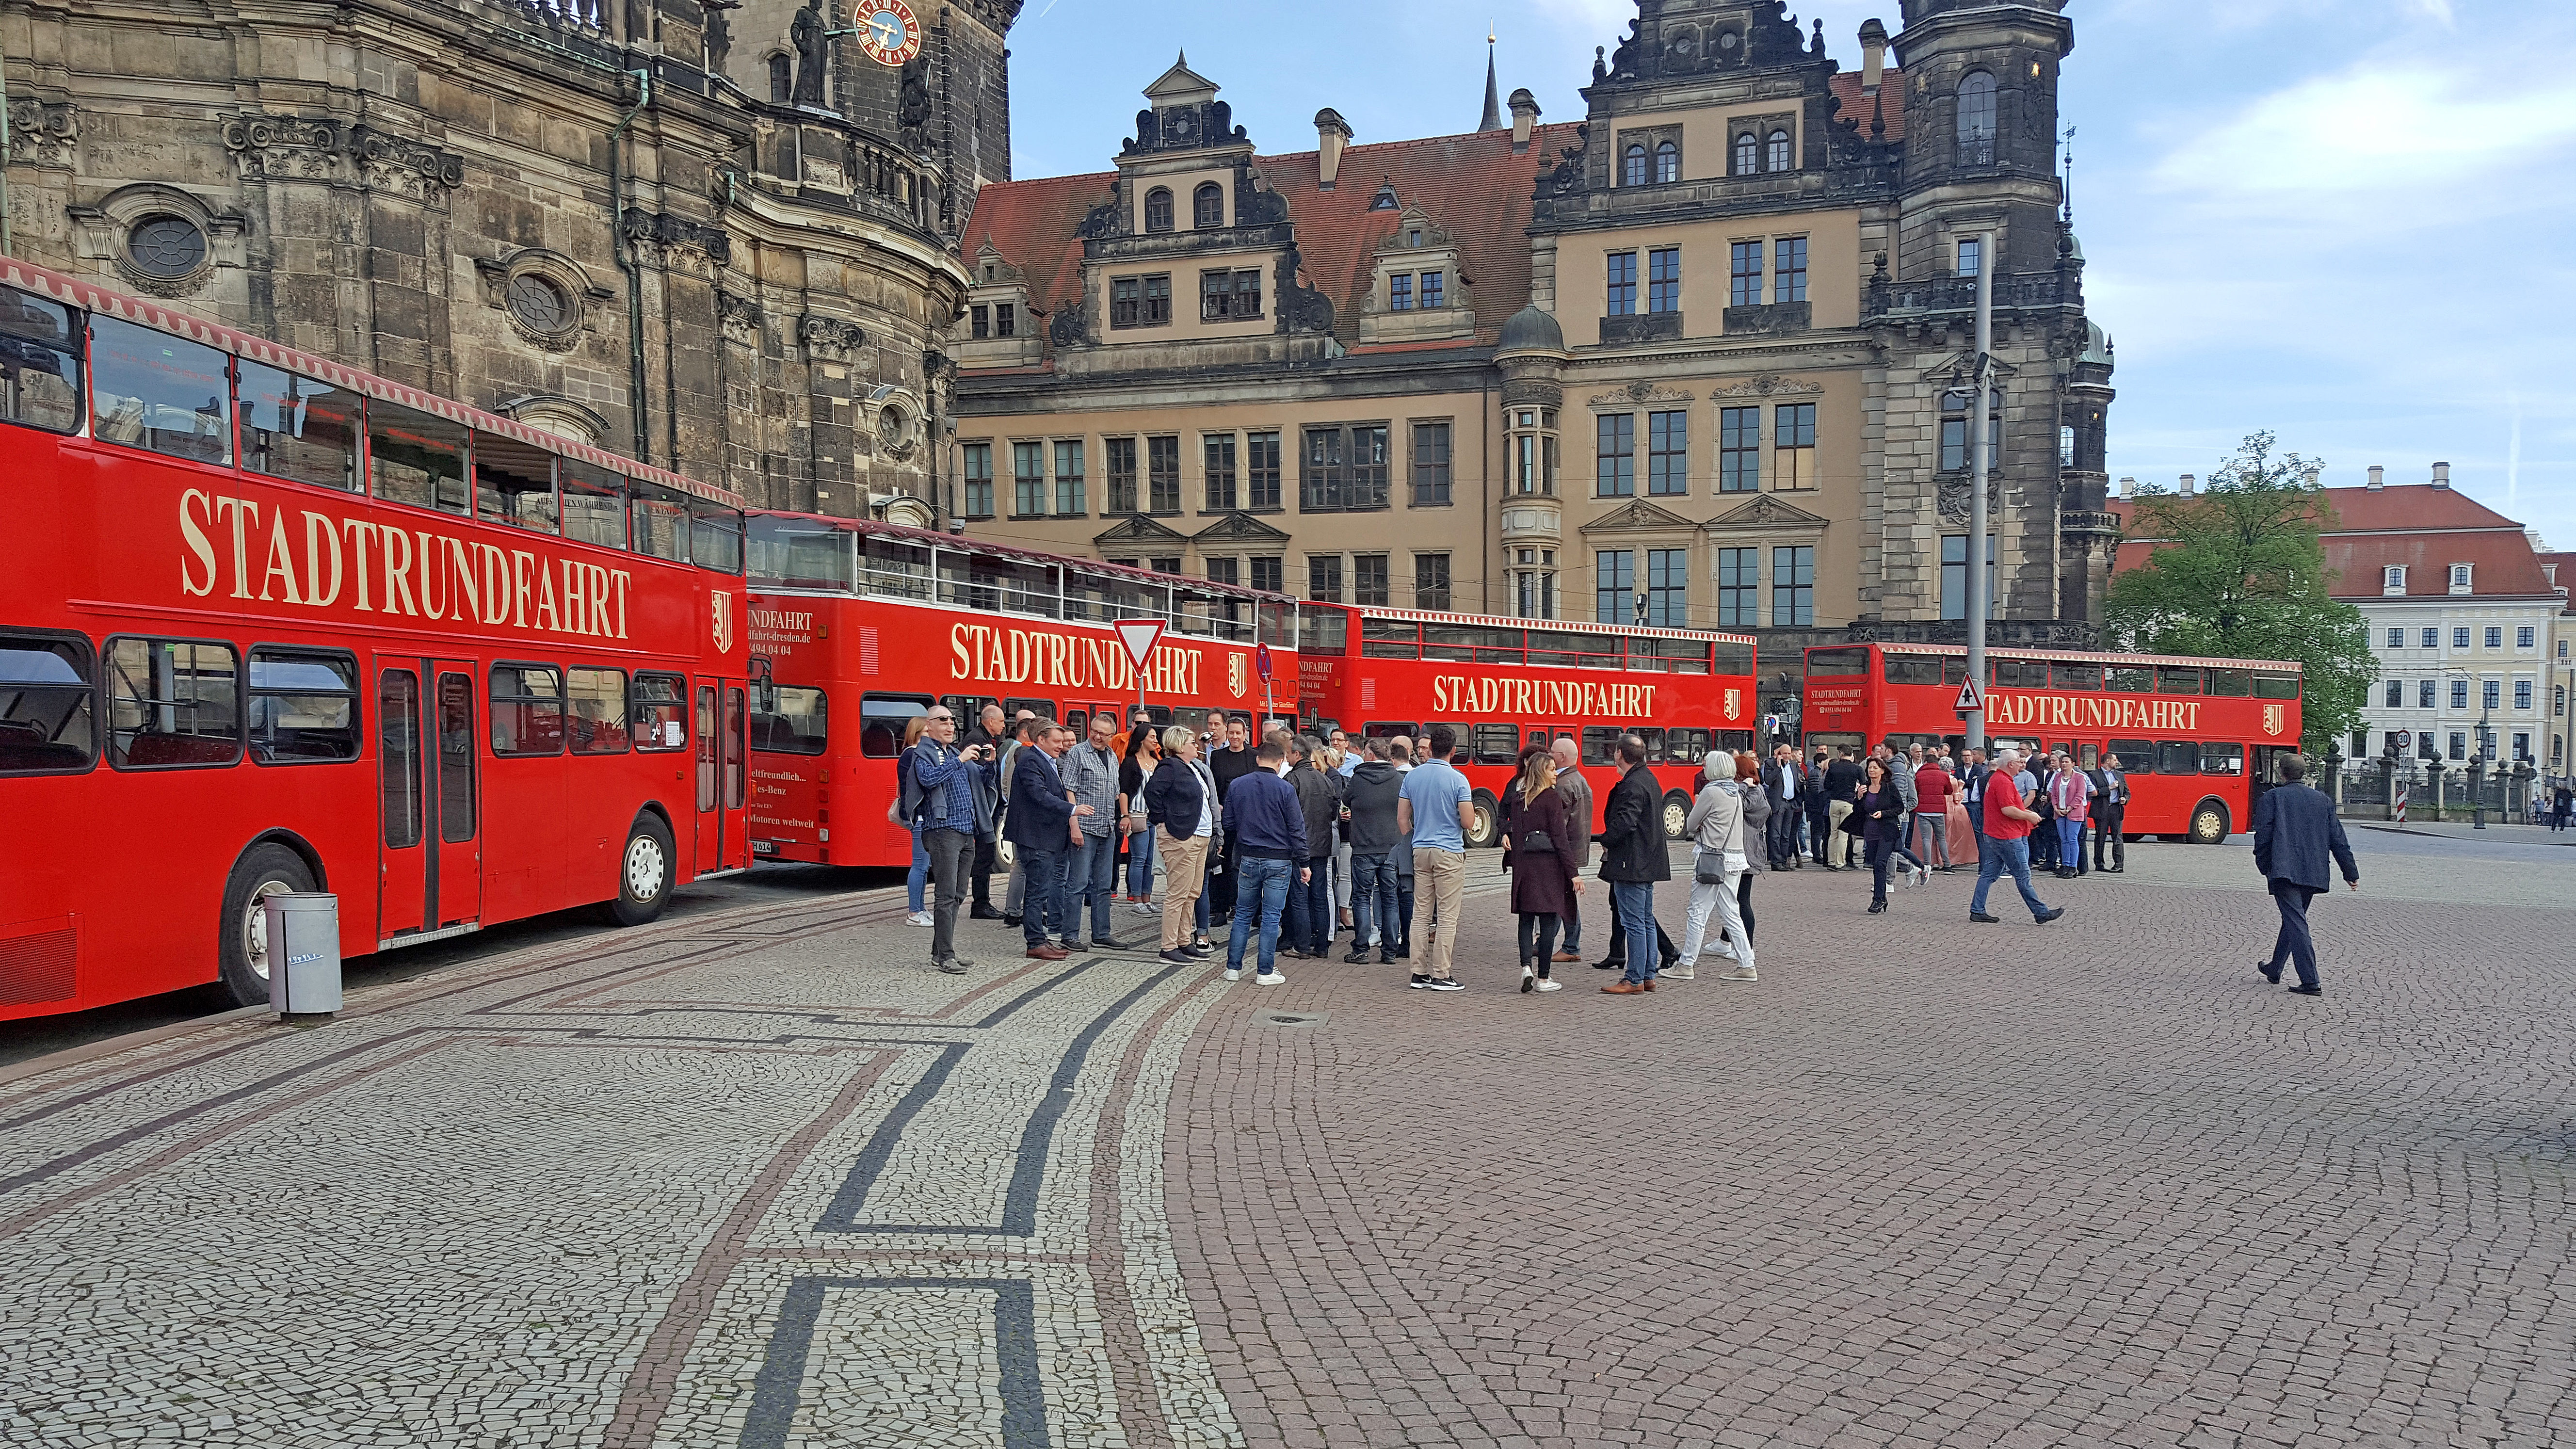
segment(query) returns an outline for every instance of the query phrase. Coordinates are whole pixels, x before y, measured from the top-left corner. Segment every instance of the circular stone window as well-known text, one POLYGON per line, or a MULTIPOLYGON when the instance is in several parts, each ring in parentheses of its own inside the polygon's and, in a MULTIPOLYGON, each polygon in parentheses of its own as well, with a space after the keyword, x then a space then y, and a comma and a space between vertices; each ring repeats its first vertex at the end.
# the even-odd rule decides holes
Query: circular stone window
POLYGON ((137 271, 156 279, 177 280, 193 276, 203 265, 209 252, 205 234, 191 220, 167 214, 147 218, 134 225, 127 242, 128 258, 137 271))
POLYGON ((881 438, 888 449, 899 453, 907 445, 909 431, 909 418, 902 408, 887 404, 880 409, 878 416, 878 430, 881 438))
POLYGON ((564 330, 570 318, 570 304, 564 292, 550 279, 534 273, 522 273, 510 279, 506 291, 508 309, 516 320, 531 331, 542 334, 558 333, 564 330))

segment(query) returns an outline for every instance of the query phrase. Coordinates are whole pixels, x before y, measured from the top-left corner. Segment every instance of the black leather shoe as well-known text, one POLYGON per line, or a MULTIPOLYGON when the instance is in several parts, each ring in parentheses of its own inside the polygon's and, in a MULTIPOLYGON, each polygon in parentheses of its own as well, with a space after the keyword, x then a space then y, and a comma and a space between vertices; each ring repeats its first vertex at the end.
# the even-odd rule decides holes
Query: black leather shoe
POLYGON ((2295 985, 2287 989, 2290 994, 2298 994, 2308 996, 2318 996, 2322 994, 2321 986, 2301 985, 2295 985))
POLYGON ((1624 968, 1624 961, 1606 959, 1592 963, 1594 970, 1618 970, 1624 968))
POLYGON ((2281 977, 2281 968, 2265 962, 2257 965, 2258 974, 2271 984, 2279 984, 2281 977))
POLYGON ((2000 918, 1990 914, 1972 912, 1969 918, 1972 922, 1990 924, 2000 923, 2000 918))
MULTIPOLYGON (((987 904, 973 906, 970 912, 970 919, 985 920, 999 920, 1006 919, 1000 911, 987 904)), ((1012 923, 1017 924, 1014 917, 1012 923)))
POLYGON ((994 918, 1003 922, 1006 926, 1015 927, 1022 925, 1023 917, 1017 914, 1001 914, 994 918))
POLYGON ((1130 943, 1123 943, 1111 938, 1099 937, 1092 940, 1087 949, 1095 951, 1121 951, 1130 949, 1130 943))
POLYGON ((2064 915, 2066 908, 2054 908, 2035 916, 2035 924, 2046 924, 2056 920, 2064 915))
POLYGON ((944 974, 959 975, 965 974, 970 964, 960 959, 952 958, 938 964, 938 970, 944 974))
POLYGON ((1373 954, 1370 948, 1363 947, 1347 954, 1344 959, 1347 964, 1359 964, 1368 962, 1373 954))
POLYGON ((1869 904, 1868 913, 1874 914, 1883 913, 1887 910, 1887 903, 1883 900, 1874 900, 1869 904))

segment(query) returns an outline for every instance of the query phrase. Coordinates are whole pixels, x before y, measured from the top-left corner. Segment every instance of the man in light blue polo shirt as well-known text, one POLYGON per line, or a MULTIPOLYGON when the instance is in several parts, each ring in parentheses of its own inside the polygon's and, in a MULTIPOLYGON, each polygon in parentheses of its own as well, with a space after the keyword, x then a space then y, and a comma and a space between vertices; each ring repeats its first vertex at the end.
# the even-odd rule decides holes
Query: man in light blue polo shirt
POLYGON ((1417 884, 1410 937, 1417 952, 1410 984, 1413 988, 1456 992, 1464 987, 1451 976, 1455 942, 1462 916, 1465 833, 1472 823, 1472 791, 1464 777, 1448 763, 1456 744, 1455 730, 1444 723, 1430 729, 1430 755, 1407 775, 1398 801, 1398 828, 1411 838, 1417 884))

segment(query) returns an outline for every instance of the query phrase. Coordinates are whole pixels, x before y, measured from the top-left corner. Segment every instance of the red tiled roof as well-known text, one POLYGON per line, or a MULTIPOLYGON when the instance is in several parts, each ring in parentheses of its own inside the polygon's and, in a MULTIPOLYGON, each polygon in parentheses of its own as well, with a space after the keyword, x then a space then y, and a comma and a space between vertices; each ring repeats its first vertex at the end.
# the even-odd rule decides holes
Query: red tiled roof
POLYGON ((1904 90, 1901 70, 1896 67, 1885 67, 1876 97, 1863 95, 1862 76, 1856 71, 1835 73, 1827 82, 1842 115, 1856 120, 1863 140, 1871 140, 1870 127, 1874 109, 1884 118, 1886 142, 1900 141, 1905 133, 1904 90))
POLYGON ((2390 486, 2375 490, 2362 487, 2330 487, 2323 490, 2328 503, 2336 510, 2338 532, 2406 530, 2452 530, 2491 528, 2519 530, 2520 525, 2453 488, 2438 488, 2428 484, 2390 486))
MULTIPOLYGON (((1477 321, 1476 344, 1491 345, 1503 322, 1529 302, 1530 252, 1526 235, 1537 173, 1554 166, 1577 127, 1567 124, 1537 126, 1528 149, 1514 153, 1508 129, 1349 147, 1342 153, 1334 191, 1322 190, 1315 151, 1254 158, 1255 170, 1288 203, 1306 283, 1323 292, 1335 307, 1335 332, 1347 346, 1356 340, 1358 319, 1373 276, 1375 248, 1394 231, 1406 208, 1415 208, 1455 241, 1477 321), (1382 183, 1393 184, 1399 208, 1369 209, 1382 183)), ((1111 199, 1114 172, 991 184, 981 189, 960 253, 971 269, 985 243, 1027 274, 1032 308, 1049 314, 1080 299, 1082 248, 1074 233, 1089 208, 1111 199)))
POLYGON ((2323 541, 2327 568, 2336 574, 2330 589, 2334 597, 2358 602, 2384 597, 2382 587, 2384 567, 2402 564, 2406 569, 2404 598, 2435 598, 2447 595, 2449 565, 2471 563, 2473 597, 2553 597, 2553 592, 2525 535, 2519 532, 2425 532, 2328 535, 2323 541))

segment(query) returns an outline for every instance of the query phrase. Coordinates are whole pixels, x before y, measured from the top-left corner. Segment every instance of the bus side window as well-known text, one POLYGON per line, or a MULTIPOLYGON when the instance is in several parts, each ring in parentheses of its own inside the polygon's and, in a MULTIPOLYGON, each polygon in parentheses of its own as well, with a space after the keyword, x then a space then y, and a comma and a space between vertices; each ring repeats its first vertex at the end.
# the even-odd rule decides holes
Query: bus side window
POLYGON ((367 407, 368 451, 374 497, 452 513, 471 514, 471 495, 464 480, 465 428, 427 413, 376 400, 367 407))
POLYGON ((241 426, 242 466, 245 471, 346 491, 359 491, 358 436, 363 400, 360 394, 256 362, 238 360, 236 387, 241 426))
POLYGON ((640 672, 634 676, 633 724, 636 748, 641 751, 675 751, 687 748, 687 694, 685 681, 677 674, 640 672))
POLYGON ((350 655, 254 647, 249 660, 249 726, 254 758, 263 765, 356 760, 360 754, 356 662, 350 655))
POLYGON ((2256 673, 2252 680, 2253 697, 2271 699, 2295 699, 2300 697, 2300 686, 2301 676, 2294 674, 2256 673))
POLYGON ((1598 726, 1585 726, 1582 730, 1580 745, 1580 759, 1584 765, 1607 765, 1611 763, 1620 732, 1616 727, 1598 726))
POLYGON ((1884 667, 1886 682, 1892 685, 1936 685, 1942 681, 1942 662, 1938 656, 1922 656, 1891 654, 1885 656, 1884 667))
POLYGON ((93 653, 87 640, 76 635, 0 635, 0 775, 84 771, 94 764, 96 748, 93 706, 93 653))
POLYGON ((104 441, 207 463, 228 464, 234 454, 228 353, 113 317, 91 316, 91 379, 96 436, 104 441))
POLYGON ((1679 763, 1696 764, 1705 761, 1709 746, 1709 731, 1702 729, 1687 729, 1675 728, 1668 732, 1668 755, 1671 760, 1679 763))
POLYGON ((1473 727, 1473 759, 1482 764, 1513 764, 1517 758, 1519 750, 1519 732, 1517 727, 1508 723, 1481 723, 1473 727))
POLYGON ((1943 658, 1941 683, 1948 686, 1956 686, 1965 682, 1966 676, 1966 665, 1964 657, 1954 655, 1943 658))
POLYGON ((1633 732, 1642 737, 1646 747, 1646 760, 1651 763, 1661 763, 1667 759, 1666 735, 1664 729, 1657 727, 1640 727, 1633 732))
POLYGON ((551 665, 495 664, 490 671, 492 752, 497 756, 552 756, 564 753, 564 699, 561 670, 551 665))
MULTIPOLYGON (((1039 720, 1052 721, 1058 717, 1058 707, 1055 701, 1041 698, 1005 698, 1002 702, 1006 716, 1015 720, 1022 709, 1031 710, 1039 720)), ((1158 720, 1157 724, 1167 724, 1169 720, 1158 720)))
POLYGON ((76 432, 82 416, 82 386, 79 339, 81 315, 60 304, 15 288, 0 286, 0 420, 57 432, 76 432))
POLYGON ((2098 767, 2100 763, 2100 746, 2089 742, 2080 746, 2079 759, 2079 767, 2088 771, 2098 767))
POLYGON ((2200 773, 2200 746, 2194 741, 2160 741, 2156 743, 2157 757, 2157 773, 2169 775, 2190 775, 2200 773))
POLYGON ((2238 669, 2211 668, 2205 671, 2205 694, 2217 697, 2246 697, 2251 693, 2252 677, 2249 671, 2238 669))
POLYGON ((2202 670, 2196 666, 2156 666, 2157 693, 2173 695, 2199 695, 2202 691, 2202 670))
POLYGON ((2051 685, 2054 689, 2091 692, 2103 689, 2103 668, 2098 664, 2058 662, 2050 665, 2051 685))
POLYGON ((2155 750, 2149 741, 2136 739, 2114 739, 2109 742, 2109 751, 2118 761, 2122 769, 2129 774, 2144 775, 2155 773, 2155 750))
POLYGON ((231 645, 221 643, 125 637, 108 641, 109 761, 118 769, 229 766, 242 759, 239 657, 231 645))
POLYGON ((2116 666, 2107 670, 2106 687, 2109 692, 2134 693, 2147 693, 2152 691, 2152 671, 2146 666, 2116 666))
POLYGON ((753 712, 751 747, 762 752, 808 755, 824 754, 828 735, 827 695, 819 688, 779 685, 775 687, 776 711, 771 713, 753 712))
POLYGON ((623 671, 611 668, 573 668, 567 672, 571 752, 581 755, 621 754, 628 750, 627 680, 623 671))
POLYGON ((625 550, 628 545, 626 510, 627 484, 623 477, 575 460, 561 459, 558 463, 562 536, 608 549, 625 550))
POLYGON ((2240 776, 2244 774, 2245 748, 2241 743, 2204 743, 2199 746, 2199 761, 2201 774, 2240 776))
MULTIPOLYGON (((929 696, 866 693, 861 699, 861 753, 866 758, 893 758, 901 754, 904 735, 910 719, 927 713, 933 702, 929 696)), ((967 717, 954 697, 938 700, 962 721, 967 717)))

